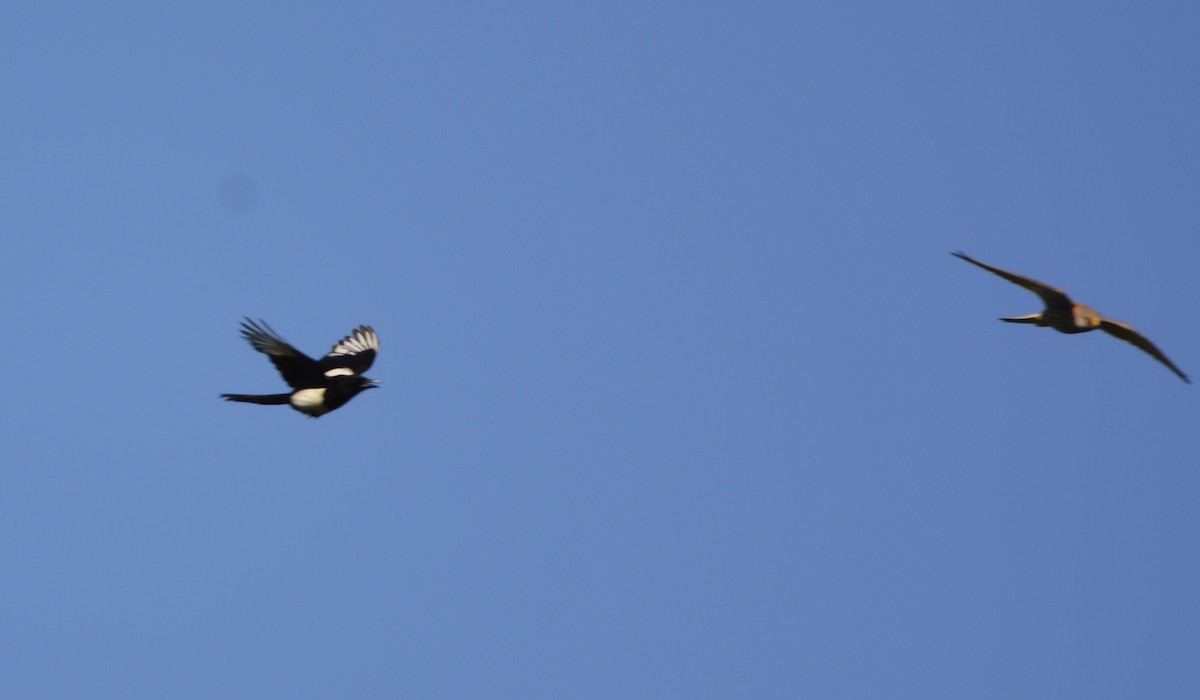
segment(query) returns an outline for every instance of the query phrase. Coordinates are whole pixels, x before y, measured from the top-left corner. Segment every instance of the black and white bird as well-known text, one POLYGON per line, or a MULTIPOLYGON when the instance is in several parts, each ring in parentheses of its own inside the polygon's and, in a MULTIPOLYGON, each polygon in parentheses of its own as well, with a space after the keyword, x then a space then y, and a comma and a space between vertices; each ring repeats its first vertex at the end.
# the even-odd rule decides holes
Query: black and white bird
POLYGON ((266 354, 293 391, 289 393, 263 395, 221 394, 225 400, 266 405, 290 405, 295 409, 315 419, 344 405, 362 391, 379 386, 376 381, 361 375, 371 367, 380 346, 377 334, 371 326, 361 325, 336 344, 329 353, 318 361, 307 356, 282 339, 265 321, 255 322, 247 317, 241 324, 241 335, 258 351, 266 354))

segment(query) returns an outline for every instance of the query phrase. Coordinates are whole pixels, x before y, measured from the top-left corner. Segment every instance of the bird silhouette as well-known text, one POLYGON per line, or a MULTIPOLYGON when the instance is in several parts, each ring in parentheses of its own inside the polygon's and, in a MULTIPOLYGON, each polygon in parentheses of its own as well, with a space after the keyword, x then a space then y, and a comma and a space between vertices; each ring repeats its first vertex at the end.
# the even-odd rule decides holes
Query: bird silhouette
POLYGON ((1191 383, 1187 375, 1150 341, 1130 326, 1122 322, 1104 317, 1093 309, 1081 303, 1073 302, 1067 294, 1058 289, 1024 276, 1018 275, 974 259, 959 250, 951 254, 997 275, 1038 295, 1046 306, 1042 312, 1023 316, 1000 318, 1005 322, 1032 324, 1042 327, 1049 327, 1063 333, 1072 334, 1088 332, 1098 329, 1132 344, 1156 359, 1181 378, 1184 382, 1191 383))
POLYGON ((315 418, 341 407, 361 392, 379 386, 376 381, 362 376, 372 365, 380 346, 376 332, 369 326, 360 326, 333 346, 330 352, 319 360, 309 357, 285 341, 264 321, 244 318, 241 334, 257 351, 267 355, 285 381, 294 390, 286 393, 263 395, 237 394, 221 394, 222 398, 231 401, 265 405, 291 405, 295 410, 315 418))

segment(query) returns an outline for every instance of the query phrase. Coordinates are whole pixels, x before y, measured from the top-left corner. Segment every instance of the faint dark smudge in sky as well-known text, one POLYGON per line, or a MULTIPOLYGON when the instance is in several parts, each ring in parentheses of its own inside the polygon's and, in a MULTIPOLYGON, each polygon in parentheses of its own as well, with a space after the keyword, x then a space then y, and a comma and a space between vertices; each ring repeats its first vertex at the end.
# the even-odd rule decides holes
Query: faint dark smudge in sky
POLYGON ((225 208, 236 213, 247 213, 256 206, 258 198, 258 187, 255 181, 247 174, 238 172, 229 174, 223 177, 219 189, 219 200, 225 208))

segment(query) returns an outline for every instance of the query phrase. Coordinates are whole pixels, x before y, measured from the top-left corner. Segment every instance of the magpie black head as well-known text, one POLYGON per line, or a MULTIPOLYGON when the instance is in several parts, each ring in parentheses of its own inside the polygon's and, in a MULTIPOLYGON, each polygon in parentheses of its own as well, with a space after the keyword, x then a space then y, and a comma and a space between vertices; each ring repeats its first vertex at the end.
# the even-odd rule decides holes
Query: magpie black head
POLYGON ((330 378, 329 383, 329 387, 338 386, 348 389, 352 389, 357 393, 368 389, 379 388, 379 381, 360 375, 351 375, 347 376, 339 376, 330 378))
POLYGON ((363 325, 334 345, 330 352, 318 361, 302 353, 285 341, 264 321, 255 322, 247 317, 242 324, 242 335, 257 350, 267 355, 293 391, 289 393, 268 395, 223 394, 225 400, 272 405, 290 404, 294 409, 316 418, 340 407, 365 389, 376 388, 379 383, 361 375, 371 366, 380 347, 379 340, 373 328, 363 325))

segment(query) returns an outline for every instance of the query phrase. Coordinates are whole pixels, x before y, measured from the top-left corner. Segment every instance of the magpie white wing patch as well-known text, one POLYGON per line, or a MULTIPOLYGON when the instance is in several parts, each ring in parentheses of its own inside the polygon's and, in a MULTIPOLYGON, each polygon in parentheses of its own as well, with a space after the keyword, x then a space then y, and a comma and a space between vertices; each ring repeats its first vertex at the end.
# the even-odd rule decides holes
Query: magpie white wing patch
POLYGON ((360 375, 370 368, 380 347, 378 336, 371 326, 361 325, 349 335, 334 345, 332 351, 321 360, 322 373, 327 378, 342 376, 360 375))
POLYGON ((355 355, 370 350, 378 352, 380 348, 379 340, 373 328, 369 326, 361 326, 344 339, 336 344, 328 355, 329 357, 355 355))

